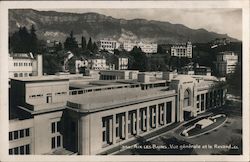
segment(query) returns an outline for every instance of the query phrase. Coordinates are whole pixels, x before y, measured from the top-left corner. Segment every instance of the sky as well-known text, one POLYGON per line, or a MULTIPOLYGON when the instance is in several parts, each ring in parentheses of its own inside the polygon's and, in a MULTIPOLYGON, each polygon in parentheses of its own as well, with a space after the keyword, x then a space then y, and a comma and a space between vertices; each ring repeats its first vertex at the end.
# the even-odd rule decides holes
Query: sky
POLYGON ((53 9, 54 11, 79 13, 94 12, 106 15, 107 16, 111 16, 115 18, 123 18, 128 20, 133 19, 140 18, 144 19, 151 20, 167 21, 173 24, 182 24, 190 28, 195 29, 203 28, 207 30, 222 34, 227 34, 230 36, 239 40, 242 40, 242 9, 227 8, 223 9, 224 8, 204 9, 181 9, 171 8, 153 9, 155 8, 149 9, 145 8, 133 9, 125 9, 127 8, 119 9, 115 9, 110 9, 53 9))

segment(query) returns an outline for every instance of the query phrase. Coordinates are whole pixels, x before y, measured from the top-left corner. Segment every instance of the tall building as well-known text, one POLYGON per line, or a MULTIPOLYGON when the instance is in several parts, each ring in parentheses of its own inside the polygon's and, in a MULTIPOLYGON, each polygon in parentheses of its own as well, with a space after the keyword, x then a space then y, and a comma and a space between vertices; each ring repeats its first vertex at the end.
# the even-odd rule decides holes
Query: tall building
POLYGON ((32 53, 11 53, 13 54, 9 54, 8 62, 9 70, 9 78, 18 77, 22 77, 37 76, 39 75, 40 77, 43 73, 42 64, 43 58, 42 60, 42 55, 37 55, 36 58, 34 57, 32 53))
POLYGON ((224 51, 226 52, 221 52, 216 56, 216 60, 215 64, 217 72, 219 75, 224 76, 230 73, 234 73, 238 64, 238 55, 231 51, 224 51))
POLYGON ((191 42, 187 42, 186 44, 173 45, 171 48, 171 56, 182 57, 192 58, 192 44, 191 42))
POLYGON ((99 48, 99 50, 103 50, 112 51, 115 49, 118 49, 120 45, 117 41, 110 39, 103 39, 99 41, 98 40, 97 44, 99 48))
POLYGON ((138 47, 140 47, 143 52, 146 53, 157 53, 157 47, 158 47, 156 43, 152 43, 138 42, 124 42, 122 46, 123 49, 127 51, 131 51, 135 46, 138 47))
POLYGON ((210 109, 218 107, 224 104, 226 88, 211 86, 220 82, 217 78, 210 76, 172 75, 166 73, 160 78, 150 72, 146 73, 138 73, 138 71, 129 71, 125 74, 123 69, 121 72, 117 71, 107 71, 101 74, 102 77, 107 76, 111 76, 116 79, 92 80, 84 78, 68 78, 56 76, 48 76, 24 78, 15 78, 11 79, 10 100, 10 113, 16 113, 15 117, 10 119, 9 138, 9 154, 78 154, 85 155, 106 154, 107 151, 136 139, 140 136, 144 136, 178 122, 186 120, 210 109))

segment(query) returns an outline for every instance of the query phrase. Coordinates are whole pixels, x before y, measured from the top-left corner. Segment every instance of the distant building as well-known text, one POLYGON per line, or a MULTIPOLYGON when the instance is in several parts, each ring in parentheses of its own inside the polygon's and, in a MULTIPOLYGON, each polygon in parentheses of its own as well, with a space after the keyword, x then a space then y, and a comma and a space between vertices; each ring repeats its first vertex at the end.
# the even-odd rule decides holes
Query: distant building
POLYGON ((192 44, 191 42, 187 42, 186 44, 173 45, 171 48, 171 56, 182 57, 192 58, 192 44))
POLYGON ((211 76, 211 68, 210 67, 202 66, 197 66, 199 67, 195 67, 194 70, 195 75, 202 75, 211 76))
POLYGON ((106 70, 107 66, 106 63, 106 59, 104 58, 96 58, 94 59, 89 59, 88 61, 88 65, 89 69, 96 70, 106 70))
POLYGON ((138 47, 140 47, 142 51, 142 52, 151 54, 153 53, 157 53, 157 47, 158 47, 156 43, 152 43, 136 42, 124 42, 122 46, 123 49, 127 51, 131 51, 135 46, 138 47))
POLYGON ((216 59, 217 59, 215 63, 216 67, 216 69, 219 75, 224 76, 227 74, 232 73, 234 73, 236 69, 236 67, 238 63, 238 55, 231 51, 224 51, 226 52, 221 52, 217 55, 216 59))
POLYGON ((112 51, 115 49, 118 49, 120 45, 117 41, 110 39, 103 39, 97 42, 97 43, 99 50, 103 50, 112 51))
POLYGON ((22 77, 37 76, 41 76, 43 73, 42 60, 43 62, 42 55, 37 55, 36 58, 34 57, 32 53, 11 53, 13 54, 9 54, 8 62, 9 70, 9 78, 18 77, 22 77))
POLYGON ((115 65, 115 69, 118 70, 124 70, 128 69, 128 62, 129 64, 128 58, 120 57, 119 56, 116 60, 115 65))

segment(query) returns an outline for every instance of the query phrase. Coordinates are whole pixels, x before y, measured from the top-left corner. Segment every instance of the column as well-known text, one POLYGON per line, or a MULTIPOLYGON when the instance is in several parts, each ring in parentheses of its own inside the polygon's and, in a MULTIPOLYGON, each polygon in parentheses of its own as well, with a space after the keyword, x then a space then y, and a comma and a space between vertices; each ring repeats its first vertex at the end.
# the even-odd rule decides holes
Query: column
POLYGON ((139 135, 140 131, 139 126, 140 122, 139 124, 139 109, 137 109, 136 112, 137 113, 136 116, 137 114, 136 119, 136 131, 137 129, 136 134, 139 135))
POLYGON ((206 110, 206 93, 204 93, 204 110, 206 110))
POLYGON ((143 130, 144 132, 147 128, 147 109, 144 109, 143 114, 143 130))
POLYGON ((201 94, 199 94, 199 111, 201 111, 201 94))
POLYGON ((163 118, 163 124, 166 125, 166 107, 165 109, 166 103, 164 101, 163 106, 163 115, 164 113, 163 118))
POLYGON ((149 107, 148 105, 146 109, 147 111, 147 115, 146 116, 147 120, 146 127, 147 131, 149 131, 150 121, 150 115, 149 111, 149 107))
POLYGON ((109 137, 109 142, 113 142, 113 119, 108 119, 108 126, 106 127, 109 127, 108 131, 109 129, 109 134, 108 132, 109 135, 108 139, 109 137))
POLYGON ((125 115, 122 115, 121 118, 121 126, 120 130, 121 128, 121 134, 122 132, 121 137, 124 138, 125 138, 125 115))
POLYGON ((136 134, 136 115, 134 111, 132 114, 132 120, 133 118, 132 123, 133 127, 132 132, 133 135, 136 134))
POLYGON ((125 112, 125 139, 128 139, 128 112, 125 112))
POLYGON ((113 123, 112 127, 113 133, 112 132, 113 136, 113 141, 112 141, 114 145, 116 142, 116 125, 117 127, 116 122, 116 116, 114 113, 112 121, 113 123))
POLYGON ((155 110, 156 120, 156 124, 155 122, 156 128, 158 128, 158 122, 159 118, 158 117, 158 110, 159 108, 157 103, 155 108, 156 112, 155 110))

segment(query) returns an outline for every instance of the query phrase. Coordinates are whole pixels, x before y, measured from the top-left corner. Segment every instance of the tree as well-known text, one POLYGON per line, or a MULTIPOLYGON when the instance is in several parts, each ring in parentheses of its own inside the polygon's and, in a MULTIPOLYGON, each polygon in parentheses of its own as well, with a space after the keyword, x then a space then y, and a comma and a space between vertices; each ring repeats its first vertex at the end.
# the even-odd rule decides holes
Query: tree
POLYGON ((96 43, 94 41, 92 48, 92 52, 97 52, 98 51, 98 47, 96 43))
POLYGON ((34 25, 32 25, 30 31, 30 49, 32 53, 37 53, 38 51, 37 52, 38 48, 38 40, 35 32, 36 32, 34 25))
POLYGON ((140 47, 138 48, 139 47, 134 47, 132 51, 130 53, 133 57, 133 61, 134 61, 132 65, 131 69, 142 71, 146 71, 150 69, 148 67, 148 63, 147 56, 144 54, 146 53, 143 53, 140 47))
POLYGON ((85 37, 82 36, 81 39, 81 46, 84 51, 86 48, 86 41, 85 37))
POLYGON ((92 51, 93 47, 92 40, 90 36, 87 46, 87 49, 90 51, 92 51))
POLYGON ((67 50, 73 50, 78 48, 78 44, 76 40, 75 39, 74 34, 73 36, 73 31, 71 31, 70 36, 71 37, 67 37, 64 43, 64 48, 67 50))

